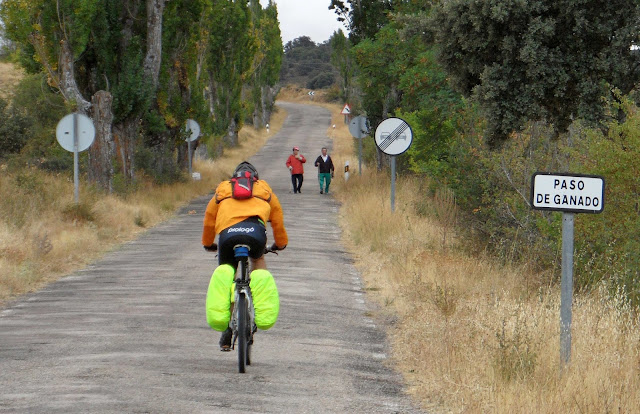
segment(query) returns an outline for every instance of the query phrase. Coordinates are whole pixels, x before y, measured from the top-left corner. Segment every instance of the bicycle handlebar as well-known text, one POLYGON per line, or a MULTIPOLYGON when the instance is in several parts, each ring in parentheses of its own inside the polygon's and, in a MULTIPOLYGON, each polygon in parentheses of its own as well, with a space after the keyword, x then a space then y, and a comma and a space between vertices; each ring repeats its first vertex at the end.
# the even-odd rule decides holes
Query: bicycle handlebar
POLYGON ((265 254, 272 253, 273 253, 277 255, 279 254, 277 253, 279 250, 283 250, 283 248, 278 248, 278 247, 275 243, 270 246, 266 247, 265 248, 265 254))

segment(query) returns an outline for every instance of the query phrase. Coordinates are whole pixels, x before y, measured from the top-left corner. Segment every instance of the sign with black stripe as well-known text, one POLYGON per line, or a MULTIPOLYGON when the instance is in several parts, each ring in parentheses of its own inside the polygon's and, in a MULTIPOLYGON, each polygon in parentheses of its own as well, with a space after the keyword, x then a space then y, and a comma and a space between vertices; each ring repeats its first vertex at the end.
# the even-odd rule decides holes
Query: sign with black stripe
POLYGON ((404 153, 410 146, 412 142, 413 136, 411 128, 407 122, 399 118, 388 118, 379 124, 375 132, 375 142, 379 149, 386 154, 394 156, 404 153))

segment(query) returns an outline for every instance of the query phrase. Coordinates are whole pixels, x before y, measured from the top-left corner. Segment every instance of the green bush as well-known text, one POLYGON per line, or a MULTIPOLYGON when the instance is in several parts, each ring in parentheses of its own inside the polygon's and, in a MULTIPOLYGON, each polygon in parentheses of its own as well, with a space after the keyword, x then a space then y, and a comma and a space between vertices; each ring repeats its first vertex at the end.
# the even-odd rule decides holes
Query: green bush
POLYGON ((57 123, 68 112, 60 95, 53 92, 42 75, 28 75, 17 84, 10 106, 7 102, 0 102, 0 156, 21 153, 14 162, 21 167, 26 164, 53 171, 69 170, 73 168, 72 155, 60 147, 56 140, 55 131, 57 123))
POLYGON ((640 206, 640 182, 637 168, 640 157, 640 110, 630 102, 621 108, 627 114, 624 122, 611 121, 606 136, 599 130, 586 128, 579 122, 574 123, 567 134, 556 136, 548 126, 542 123, 531 123, 522 134, 514 134, 499 150, 489 150, 483 143, 481 118, 467 110, 463 132, 451 142, 446 159, 437 161, 433 170, 439 181, 455 191, 457 201, 466 216, 466 221, 471 222, 475 237, 469 238, 480 250, 487 249, 506 262, 526 262, 538 270, 553 270, 554 278, 558 279, 561 266, 562 213, 535 211, 529 205, 531 178, 536 171, 600 175, 605 178, 605 209, 600 215, 580 214, 575 217, 574 242, 575 246, 574 267, 574 285, 577 290, 588 291, 605 282, 613 292, 625 294, 628 301, 636 308, 640 307, 640 206))
POLYGON ((9 154, 14 154, 20 152, 25 145, 27 140, 27 136, 30 125, 30 119, 15 108, 10 106, 6 100, 0 98, 0 159, 9 154))
POLYGON ((307 89, 323 89, 327 88, 331 86, 335 83, 335 75, 330 72, 325 72, 317 75, 307 82, 307 89))
POLYGON ((590 288, 601 280, 607 280, 614 291, 620 291, 627 294, 627 298, 636 308, 640 306, 640 241, 638 237, 640 233, 640 180, 638 176, 638 161, 640 157, 640 114, 637 107, 627 102, 622 109, 628 115, 623 123, 614 122, 610 124, 607 136, 603 136, 599 131, 589 131, 585 138, 576 144, 571 153, 571 169, 581 167, 581 172, 603 176, 605 180, 605 207, 602 213, 594 216, 588 215, 580 216, 576 223, 576 287, 581 288, 590 288))

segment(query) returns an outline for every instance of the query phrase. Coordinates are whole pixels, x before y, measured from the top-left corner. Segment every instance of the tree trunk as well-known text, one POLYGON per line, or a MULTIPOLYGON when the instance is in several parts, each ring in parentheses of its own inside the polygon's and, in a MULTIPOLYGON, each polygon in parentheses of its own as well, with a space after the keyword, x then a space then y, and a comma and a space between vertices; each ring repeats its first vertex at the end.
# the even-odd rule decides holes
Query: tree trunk
POLYGON ((228 141, 230 146, 235 148, 238 144, 238 123, 236 119, 236 116, 232 116, 229 122, 228 131, 228 141))
POLYGON ((59 89, 67 102, 75 102, 78 112, 86 115, 91 106, 91 105, 82 95, 75 80, 74 59, 71 49, 67 41, 61 39, 60 43, 59 72, 60 80, 59 89))
POLYGON ((261 97, 262 119, 262 125, 267 125, 270 121, 271 116, 271 112, 270 108, 272 107, 272 92, 271 87, 266 85, 261 87, 261 97))
POLYGON ((147 51, 144 63, 144 71, 146 76, 151 80, 154 90, 157 88, 162 54, 162 27, 163 13, 166 0, 146 0, 147 10, 147 51))
POLYGON ((120 124, 113 126, 113 136, 115 145, 115 149, 117 153, 116 158, 121 165, 121 169, 124 176, 129 182, 133 181, 135 177, 135 169, 134 160, 135 148, 139 133, 138 129, 140 122, 138 118, 128 118, 120 124))
POLYGON ((259 130, 262 126, 261 121, 260 112, 257 105, 254 107, 252 123, 255 130, 259 130))
POLYGON ((88 152, 89 167, 88 176, 89 181, 96 184, 101 188, 110 193, 113 191, 113 177, 114 173, 113 162, 113 158, 115 154, 115 145, 112 133, 112 124, 113 118, 112 107, 113 97, 109 92, 103 91, 98 91, 92 98, 92 110, 93 120, 96 132, 95 139, 88 152))

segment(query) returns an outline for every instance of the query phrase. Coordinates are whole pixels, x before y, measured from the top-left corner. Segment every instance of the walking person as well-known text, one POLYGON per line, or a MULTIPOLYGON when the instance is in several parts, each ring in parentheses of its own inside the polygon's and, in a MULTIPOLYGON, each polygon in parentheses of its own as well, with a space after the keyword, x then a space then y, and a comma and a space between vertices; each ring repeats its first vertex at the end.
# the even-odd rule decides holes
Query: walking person
POLYGON ((299 153, 299 147, 295 146, 293 149, 293 154, 289 156, 286 162, 287 166, 290 171, 294 194, 297 193, 301 193, 301 187, 303 182, 303 178, 304 170, 303 165, 306 161, 305 157, 299 153))
POLYGON ((334 166, 331 157, 328 155, 326 146, 321 149, 321 154, 315 161, 315 166, 318 167, 318 178, 320 189, 320 194, 329 194, 329 188, 331 180, 334 176, 334 166))

